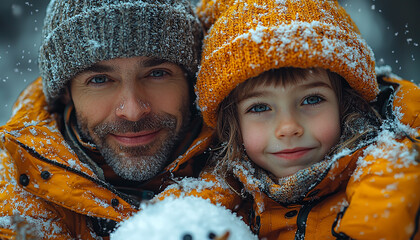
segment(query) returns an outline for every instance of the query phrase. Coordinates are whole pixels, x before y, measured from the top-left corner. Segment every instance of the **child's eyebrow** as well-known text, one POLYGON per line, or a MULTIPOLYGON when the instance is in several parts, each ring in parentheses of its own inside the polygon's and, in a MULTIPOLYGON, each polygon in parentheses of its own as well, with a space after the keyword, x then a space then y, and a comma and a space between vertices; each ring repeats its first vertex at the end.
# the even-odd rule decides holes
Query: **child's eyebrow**
POLYGON ((239 100, 239 102, 252 98, 256 98, 265 96, 270 93, 267 91, 253 91, 249 92, 243 95, 239 100))
MULTIPOLYGON (((266 96, 271 93, 268 91, 261 90, 259 91, 251 91, 241 96, 238 102, 241 102, 248 99, 252 98, 256 98, 266 96)), ((296 87, 304 90, 314 88, 324 88, 333 89, 330 85, 324 82, 318 81, 320 82, 311 82, 306 84, 302 84, 296 87)))
POLYGON ((332 89, 332 87, 328 84, 324 82, 318 81, 320 82, 312 82, 298 86, 300 88, 307 89, 320 87, 332 89))

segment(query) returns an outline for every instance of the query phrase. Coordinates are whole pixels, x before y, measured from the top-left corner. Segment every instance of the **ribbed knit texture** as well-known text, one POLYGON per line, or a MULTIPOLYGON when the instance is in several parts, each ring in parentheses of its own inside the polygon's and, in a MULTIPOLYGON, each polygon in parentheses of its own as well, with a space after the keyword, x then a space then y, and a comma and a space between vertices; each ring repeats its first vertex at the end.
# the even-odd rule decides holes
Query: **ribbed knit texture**
POLYGON ((44 92, 49 103, 58 99, 68 81, 79 72, 97 62, 115 58, 141 56, 154 57, 166 60, 183 66, 194 77, 199 64, 203 32, 201 24, 195 15, 188 0, 52 0, 48 6, 43 31, 43 41, 40 48, 39 61, 40 70, 43 81, 44 92))
POLYGON ((198 4, 197 13, 203 23, 208 28, 208 34, 205 39, 201 65, 198 76, 196 90, 198 97, 198 104, 203 114, 204 121, 211 127, 216 127, 216 110, 221 101, 239 84, 268 70, 283 67, 311 68, 316 67, 327 69, 340 75, 347 80, 351 87, 369 101, 374 100, 379 90, 376 82, 374 57, 371 49, 361 37, 357 27, 345 11, 336 0, 203 0, 198 4))

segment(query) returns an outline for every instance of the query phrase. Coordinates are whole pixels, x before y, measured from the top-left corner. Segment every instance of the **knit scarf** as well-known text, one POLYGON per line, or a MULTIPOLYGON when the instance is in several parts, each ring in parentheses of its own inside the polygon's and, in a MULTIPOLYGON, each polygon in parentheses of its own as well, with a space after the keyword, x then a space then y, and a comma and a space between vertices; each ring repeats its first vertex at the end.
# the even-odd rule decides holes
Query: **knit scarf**
POLYGON ((300 170, 293 175, 281 178, 276 181, 272 179, 276 179, 272 174, 257 166, 246 156, 242 160, 234 162, 233 171, 236 176, 243 175, 244 171, 248 177, 241 179, 248 191, 252 189, 255 190, 255 187, 277 202, 284 204, 288 204, 297 202, 306 196, 307 193, 319 182, 331 165, 332 161, 328 159, 314 164, 307 168, 300 170))

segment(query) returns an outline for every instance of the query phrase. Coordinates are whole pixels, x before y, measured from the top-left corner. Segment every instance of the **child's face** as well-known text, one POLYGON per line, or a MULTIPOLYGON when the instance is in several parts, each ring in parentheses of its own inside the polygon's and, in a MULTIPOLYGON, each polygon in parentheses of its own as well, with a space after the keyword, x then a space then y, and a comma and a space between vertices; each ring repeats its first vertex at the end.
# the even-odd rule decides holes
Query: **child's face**
POLYGON ((248 155, 256 164, 280 178, 294 174, 298 171, 324 159, 324 157, 334 145, 338 143, 340 131, 339 102, 325 70, 318 72, 312 72, 304 79, 295 84, 288 84, 285 88, 282 84, 274 85, 260 85, 250 91, 243 100, 239 101, 238 108, 239 120, 244 146, 248 155))

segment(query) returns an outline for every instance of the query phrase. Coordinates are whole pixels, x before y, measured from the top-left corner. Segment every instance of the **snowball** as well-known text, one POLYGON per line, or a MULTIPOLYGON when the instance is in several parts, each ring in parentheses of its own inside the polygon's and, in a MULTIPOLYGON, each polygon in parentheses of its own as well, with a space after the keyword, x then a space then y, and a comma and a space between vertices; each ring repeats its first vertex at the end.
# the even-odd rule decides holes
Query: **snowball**
POLYGON ((119 224, 115 232, 111 234, 111 240, 130 240, 139 239, 170 240, 191 239, 195 240, 202 239, 211 239, 211 235, 219 237, 229 232, 229 240, 236 240, 258 239, 257 236, 253 235, 248 226, 242 220, 229 210, 221 206, 211 204, 209 200, 194 197, 174 198, 170 197, 153 204, 143 204, 141 207, 142 210, 127 220, 119 224))

